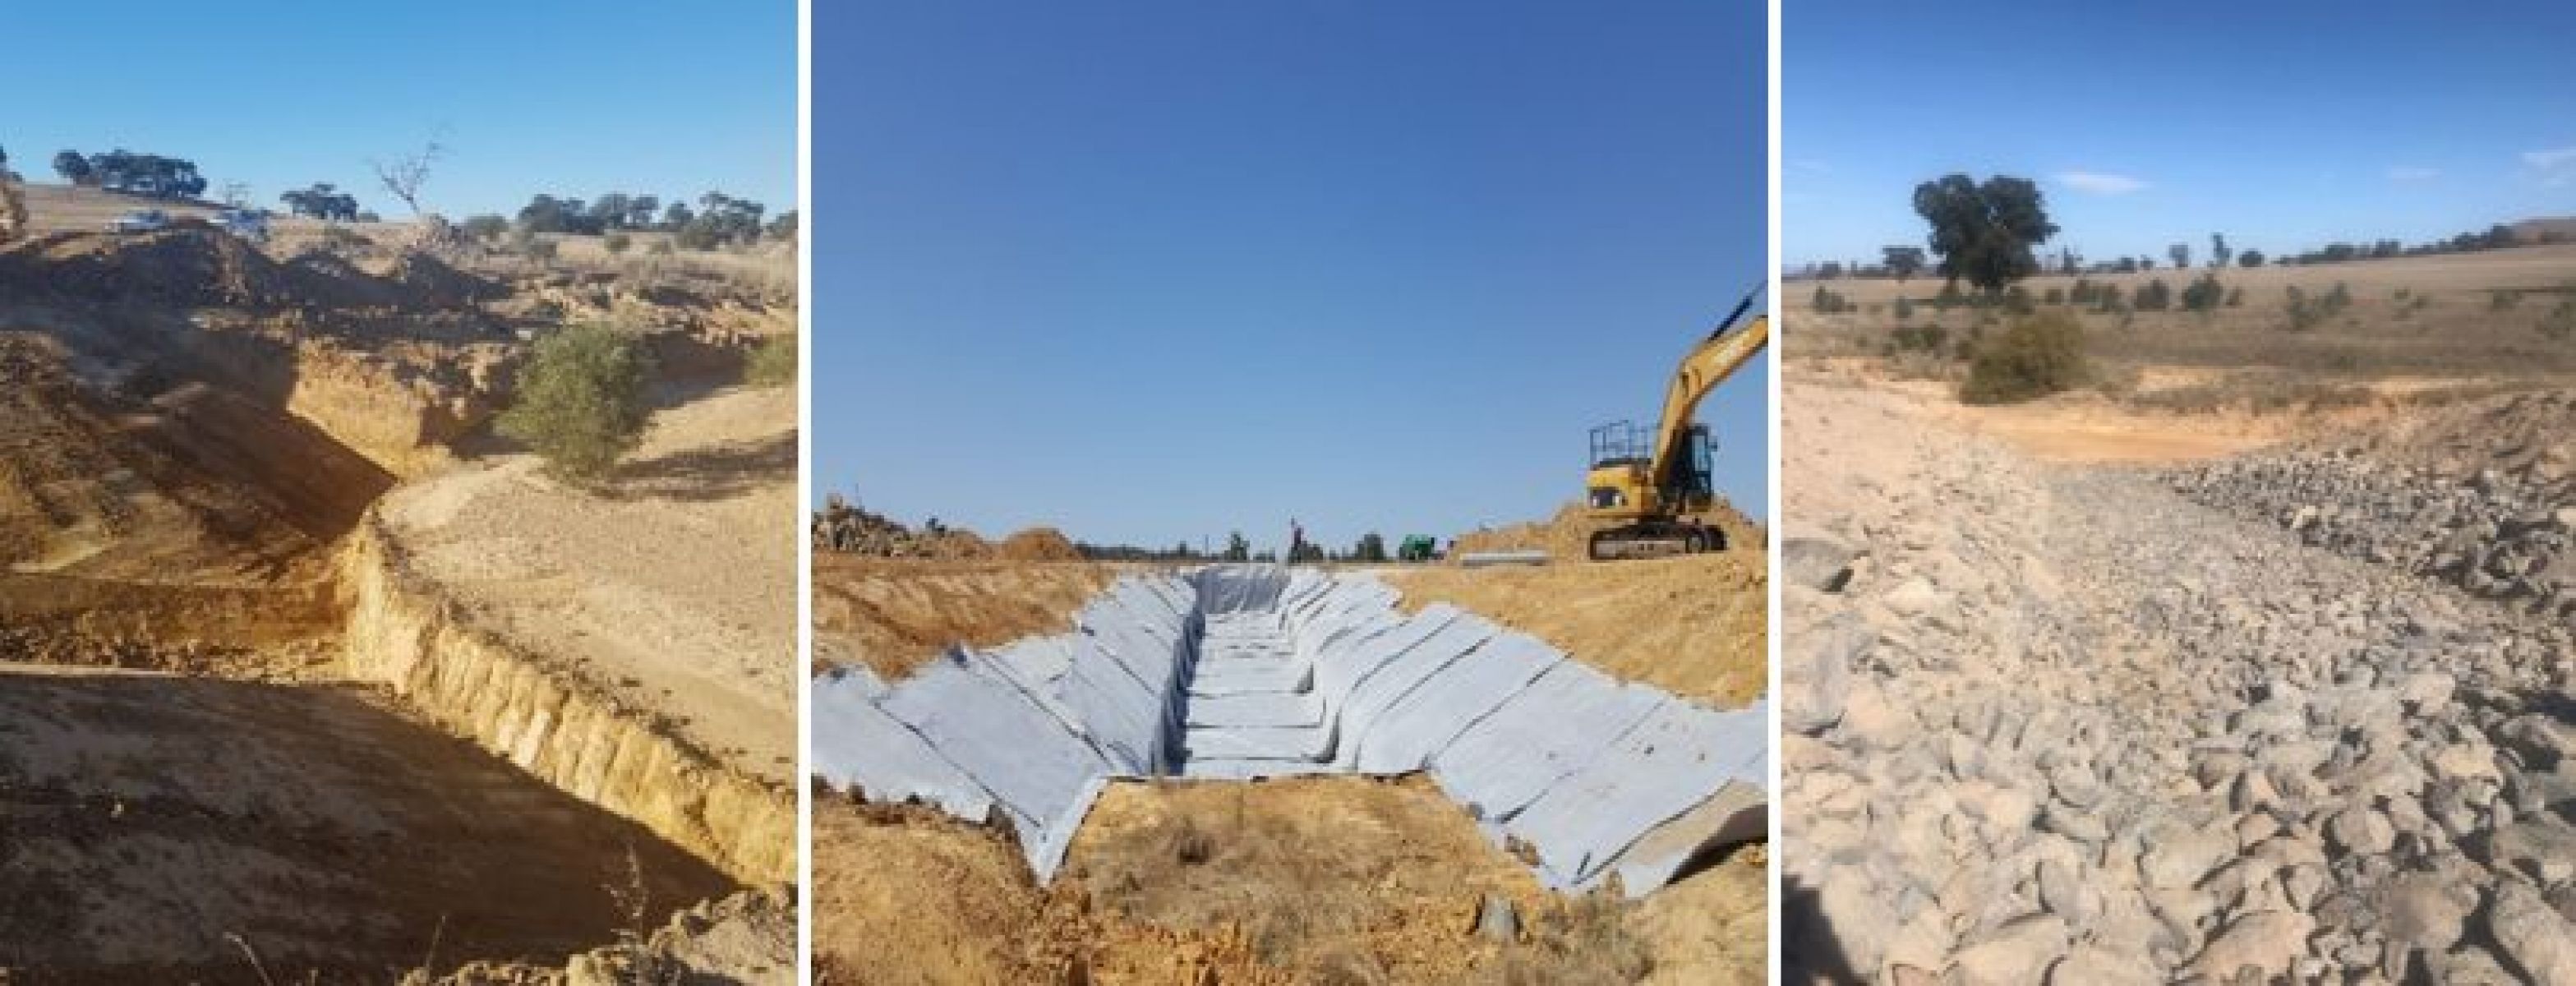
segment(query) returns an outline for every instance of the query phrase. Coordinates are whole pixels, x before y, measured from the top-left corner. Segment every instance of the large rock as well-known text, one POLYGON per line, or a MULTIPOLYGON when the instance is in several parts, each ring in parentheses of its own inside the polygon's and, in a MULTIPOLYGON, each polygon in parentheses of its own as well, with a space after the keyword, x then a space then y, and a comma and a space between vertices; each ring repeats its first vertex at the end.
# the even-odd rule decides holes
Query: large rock
POLYGON ((2069 939, 2066 924, 2053 915, 2037 914, 2017 918, 1998 927, 1994 933, 1982 941, 1962 950, 1955 956, 1952 972, 1963 986, 1998 986, 2038 982, 2043 974, 2063 955, 2069 939))
POLYGON ((2356 806, 2337 814, 2328 824, 2327 833, 2337 846, 2347 853, 2373 856, 2386 854, 2394 845, 2396 831, 2387 816, 2372 807, 2356 806))
POLYGON ((2147 885, 2155 887, 2190 887, 2236 854, 2238 846, 2231 829, 2210 828, 2195 830, 2173 830, 2149 846, 2139 861, 2141 874, 2147 885))
POLYGON ((2488 918, 2489 928, 2505 958, 2536 983, 2546 986, 2576 986, 2576 924, 2550 907, 2539 894, 2519 882, 2505 881, 2497 885, 2488 918))
POLYGON ((2516 870, 2536 880, 2553 883, 2576 877, 2576 828, 2544 819, 2507 825, 2494 831, 2487 839, 2487 860, 2491 866, 2516 870))
POLYGON ((1852 574, 1852 564, 1861 553, 1838 539, 1818 534, 1799 533, 1784 537, 1780 544, 1782 572, 1790 584, 1800 585, 1830 593, 1839 593, 1845 588, 1852 574))
POLYGON ((2248 968, 2259 970, 2266 979, 2288 977, 2297 961, 2307 953, 2307 938, 2314 930, 2315 922, 2305 914, 2283 911, 2264 911, 2236 919, 2212 938, 2189 968, 2194 973, 2220 980, 2230 980, 2248 968))
POLYGON ((2410 873, 2391 879, 2380 887, 2381 909, 2384 930, 2392 940, 2412 948, 2433 953, 2446 952, 2462 938, 2466 920, 2478 903, 2476 889, 2459 881, 2427 873, 2410 873))
POLYGON ((1876 632, 1854 614, 1845 612, 1796 641, 1782 670, 1782 686, 1787 699, 1781 707, 1783 729, 1809 735, 1819 735, 1839 723, 1844 717, 1852 682, 1852 667, 1865 656, 1876 638, 1876 632))

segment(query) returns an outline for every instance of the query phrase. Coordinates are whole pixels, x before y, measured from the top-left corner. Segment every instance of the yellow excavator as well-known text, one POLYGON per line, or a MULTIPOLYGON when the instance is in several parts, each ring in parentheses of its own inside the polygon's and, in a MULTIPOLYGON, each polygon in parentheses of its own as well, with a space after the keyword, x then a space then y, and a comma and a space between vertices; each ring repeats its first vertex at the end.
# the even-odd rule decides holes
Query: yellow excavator
POLYGON ((1659 421, 1643 427, 1627 420, 1591 428, 1587 515, 1593 520, 1617 525, 1594 531, 1589 542, 1589 557, 1600 560, 1722 550, 1726 547, 1724 532, 1701 517, 1715 507, 1707 427, 1692 418, 1703 397, 1767 346, 1770 333, 1767 312, 1742 319, 1762 292, 1759 286, 1745 296, 1714 331, 1684 357, 1669 386, 1659 421))

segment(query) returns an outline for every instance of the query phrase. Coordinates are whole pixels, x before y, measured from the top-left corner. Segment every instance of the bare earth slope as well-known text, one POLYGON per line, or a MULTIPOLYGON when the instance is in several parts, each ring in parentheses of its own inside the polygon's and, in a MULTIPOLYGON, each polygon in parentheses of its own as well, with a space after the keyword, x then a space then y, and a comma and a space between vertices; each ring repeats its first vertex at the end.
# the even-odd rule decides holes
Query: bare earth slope
POLYGON ((819 551, 814 555, 813 612, 816 628, 815 664, 864 663, 884 680, 900 680, 953 645, 996 646, 1029 636, 1062 631, 1080 606, 1109 583, 1114 573, 1108 566, 1077 562, 945 561, 876 559, 819 551))
POLYGON ((530 455, 497 456, 398 489, 381 504, 384 517, 420 571, 466 606, 470 620, 553 657, 579 663, 592 682, 665 715, 700 746, 755 776, 792 784, 795 741, 795 392, 788 388, 727 390, 658 413, 645 440, 605 491, 576 490, 546 476, 530 455))
POLYGON ((1391 570, 1383 577, 1403 592, 1408 611, 1436 602, 1450 602, 1550 642, 1578 660, 1624 679, 1643 682, 1721 708, 1739 708, 1763 694, 1768 682, 1768 555, 1759 544, 1739 543, 1723 552, 1672 558, 1605 562, 1559 561, 1544 566, 1471 569, 1441 566, 1391 570))

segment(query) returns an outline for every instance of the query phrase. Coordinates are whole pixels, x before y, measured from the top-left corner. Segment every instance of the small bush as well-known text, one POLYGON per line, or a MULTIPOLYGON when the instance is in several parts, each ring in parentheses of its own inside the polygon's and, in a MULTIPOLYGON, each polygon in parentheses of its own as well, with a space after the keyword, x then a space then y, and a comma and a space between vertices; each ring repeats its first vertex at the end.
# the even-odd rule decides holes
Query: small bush
POLYGON ((757 346, 746 361, 744 379, 747 384, 764 387, 791 385, 797 380, 799 342, 794 332, 769 337, 757 346))
POLYGON ((2008 312, 2015 314, 2030 314, 2034 308, 2031 294, 2023 287, 2015 284, 2002 295, 2002 306, 2008 312))
POLYGON ((2138 311, 2161 311, 2169 309, 2172 304, 2172 289, 2160 277, 2141 287, 2135 293, 2131 304, 2138 311))
POLYGON ((2095 289, 2093 296, 2096 311, 2105 314, 2121 314, 2128 311, 2128 306, 2122 295, 2122 290, 2117 284, 2104 284, 2095 289))
POLYGON ((632 244, 631 236, 623 232, 609 233, 602 239, 602 246, 611 255, 622 254, 628 250, 632 244))
POLYGON ((2203 313, 2214 311, 2222 303, 2226 291, 2214 275, 2205 273, 2185 288, 2181 295, 2182 306, 2189 311, 2203 313))
POLYGON ((1811 300, 1811 306, 1818 314, 1837 314, 1856 310, 1856 306, 1844 296, 1821 285, 1816 288, 1811 300))
POLYGON ((2565 341, 2576 336, 2576 300, 2559 302, 2535 329, 2543 336, 2554 341, 2565 341))
POLYGON ((1897 352, 1926 352, 1939 353, 1947 343, 1948 334, 1946 329, 1936 324, 1919 327, 1898 327, 1892 331, 1893 346, 1897 352))
POLYGON ((1909 320, 1912 316, 1914 307, 1912 302, 1907 298, 1900 296, 1892 303, 1891 312, 1898 321, 1909 320))
POLYGON ((676 250, 674 243, 667 239, 654 241, 647 249, 648 254, 654 256, 671 256, 675 254, 676 250))
POLYGON ((2241 307, 2243 303, 2243 292, 2242 287, 2230 289, 2224 303, 2226 307, 2241 307))
POLYGON ((2003 331, 1980 342, 1959 395, 1964 402, 1974 404, 2010 403, 2033 399, 2080 385, 2087 376, 2081 323, 2064 312, 2049 312, 2015 319, 2003 331))
POLYGON ((547 461, 550 471, 576 481, 593 481, 610 473, 618 459, 637 444, 649 416, 644 393, 652 368, 650 357, 629 338, 600 325, 576 325, 539 339, 530 362, 519 374, 513 405, 495 421, 499 433, 527 444, 547 461))
POLYGON ((1965 303, 1966 297, 1959 289, 1957 283, 1953 281, 1946 284, 1931 303, 1936 309, 1945 311, 1951 308, 1965 303))
POLYGON ((531 237, 520 246, 521 252, 530 259, 541 261, 552 261, 559 255, 559 244, 555 241, 531 237))
POLYGON ((2061 305, 2067 301, 2067 294, 2064 288, 2050 287, 2043 292, 2042 303, 2049 305, 2061 305))

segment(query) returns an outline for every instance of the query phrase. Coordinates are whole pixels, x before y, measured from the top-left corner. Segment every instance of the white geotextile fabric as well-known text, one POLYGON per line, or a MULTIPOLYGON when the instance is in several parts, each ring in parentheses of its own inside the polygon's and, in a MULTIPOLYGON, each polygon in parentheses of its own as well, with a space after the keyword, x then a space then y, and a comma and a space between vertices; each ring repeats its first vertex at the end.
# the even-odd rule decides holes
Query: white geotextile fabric
POLYGON ((1019 830, 1034 871, 1050 879, 1080 821, 1109 778, 1163 776, 1223 780, 1333 773, 1400 774, 1424 769, 1494 837, 1531 845, 1542 880, 1560 889, 1587 890, 1616 873, 1633 896, 1652 890, 1714 842, 1758 834, 1769 754, 1765 709, 1711 710, 1641 685, 1620 683, 1537 640, 1442 603, 1408 616, 1395 609, 1398 593, 1377 579, 1260 566, 1208 567, 1185 577, 1125 577, 1080 610, 1073 631, 981 653, 962 649, 890 689, 863 672, 828 674, 815 682, 815 773, 878 800, 918 799, 975 820, 997 810, 1019 830))

